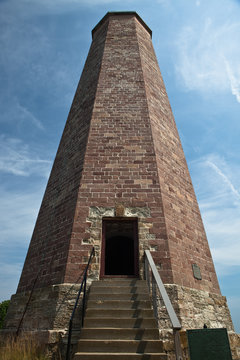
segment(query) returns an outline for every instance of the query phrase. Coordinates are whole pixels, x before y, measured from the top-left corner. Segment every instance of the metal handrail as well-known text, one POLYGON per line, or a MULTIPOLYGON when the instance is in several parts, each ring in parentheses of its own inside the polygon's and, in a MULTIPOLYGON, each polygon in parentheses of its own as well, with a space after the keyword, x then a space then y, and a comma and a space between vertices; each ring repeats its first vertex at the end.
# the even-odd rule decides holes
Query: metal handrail
MULTIPOLYGON (((150 267, 152 272, 153 278, 154 278, 160 293, 168 314, 172 325, 174 336, 175 347, 176 357, 177 360, 182 360, 183 358, 182 351, 180 343, 180 340, 179 331, 182 327, 174 309, 165 288, 155 264, 151 254, 149 250, 145 250, 145 275, 148 285, 150 291, 150 286, 149 265, 150 267)), ((157 315, 156 312, 156 308, 155 311, 155 315, 157 315)), ((154 285, 153 288, 154 290, 154 285)), ((153 296, 154 298, 154 293, 153 296)))
POLYGON ((86 288, 87 274, 90 263, 95 253, 94 248, 93 246, 91 253, 89 257, 88 263, 84 271, 83 275, 83 279, 80 286, 78 293, 73 310, 69 321, 68 338, 67 348, 66 355, 66 360, 69 360, 70 358, 71 338, 72 334, 72 330, 73 320, 78 303, 82 290, 83 289, 82 309, 82 314, 81 318, 82 322, 82 328, 84 324, 85 309, 86 293, 86 288))

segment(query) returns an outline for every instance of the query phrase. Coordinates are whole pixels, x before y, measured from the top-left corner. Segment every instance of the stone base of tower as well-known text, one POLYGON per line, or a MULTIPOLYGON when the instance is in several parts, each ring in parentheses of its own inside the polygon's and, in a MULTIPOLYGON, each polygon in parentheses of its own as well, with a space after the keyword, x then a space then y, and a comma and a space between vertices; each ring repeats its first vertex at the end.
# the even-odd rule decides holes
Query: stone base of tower
MULTIPOLYGON (((204 324, 209 328, 227 328, 228 331, 234 331, 230 313, 228 307, 226 297, 200 290, 190 288, 173 284, 165 284, 165 287, 181 323, 184 329, 190 329, 203 328, 204 324)), ((170 327, 170 323, 168 321, 168 316, 164 309, 163 311, 160 303, 159 305, 159 329, 163 328, 170 327)))
MULTIPOLYGON (((180 333, 181 344, 184 355, 184 359, 189 360, 187 336, 186 330, 191 329, 203 329, 204 324, 209 328, 227 328, 233 360, 240 360, 240 335, 235 333, 232 322, 226 299, 226 297, 217 294, 213 294, 208 292, 185 287, 173 284, 164 284, 182 326, 180 333)), ((160 336, 164 343, 164 349, 168 354, 168 360, 175 360, 173 333, 167 312, 162 303, 160 296, 157 296, 158 316, 158 320, 160 336)))
MULTIPOLYGON (((45 345, 50 359, 60 359, 64 356, 66 349, 67 335, 70 317, 73 309, 79 288, 80 284, 60 284, 36 289, 32 293, 29 291, 18 293, 12 296, 6 319, 5 320, 4 329, 0 331, 0 343, 4 344, 9 338, 14 338, 18 329, 20 337, 32 339, 39 344, 45 345)), ((78 306, 75 314, 73 331, 81 327, 80 306, 78 306)))
MULTIPOLYGON (((6 319, 5 330, 0 332, 0 340, 4 338, 9 334, 14 336, 21 322, 21 334, 35 337, 39 342, 47 345, 50 354, 55 354, 52 358, 57 358, 58 352, 64 356, 66 343, 68 325, 71 314, 79 288, 79 284, 60 284, 33 290, 32 296, 30 291, 13 295, 11 300, 11 304, 6 319), (24 312, 26 312, 22 321, 21 320, 24 312)), ((177 314, 183 327, 180 333, 182 347, 184 352, 184 360, 188 360, 188 347, 186 333, 186 329, 202 329, 205 323, 208 328, 227 328, 233 357, 233 360, 240 360, 240 335, 234 333, 233 327, 229 311, 225 297, 207 292, 176 285, 174 284, 166 284, 165 286, 177 314)), ((160 297, 158 297, 158 320, 160 336, 164 344, 164 349, 168 355, 168 360, 175 360, 173 333, 169 319, 165 309, 162 305, 160 297)), ((77 322, 74 324, 77 329, 80 327, 80 308, 76 317, 77 322)))
POLYGON ((35 289, 32 293, 29 291, 18 293, 12 296, 6 319, 4 328, 7 330, 17 331, 20 323, 20 330, 29 331, 59 330, 63 329, 63 330, 67 329, 72 310, 76 299, 79 288, 79 284, 59 284, 46 287, 35 289))

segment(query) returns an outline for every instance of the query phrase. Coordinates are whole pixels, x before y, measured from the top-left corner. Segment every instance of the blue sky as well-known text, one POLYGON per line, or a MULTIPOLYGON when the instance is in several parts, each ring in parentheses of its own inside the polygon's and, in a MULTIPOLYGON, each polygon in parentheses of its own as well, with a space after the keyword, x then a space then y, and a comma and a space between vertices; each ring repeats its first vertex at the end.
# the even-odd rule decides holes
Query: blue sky
POLYGON ((0 284, 0 301, 7 299, 15 292, 50 170, 91 41, 91 30, 107 11, 137 11, 153 32, 153 43, 180 135, 200 207, 223 295, 227 297, 236 330, 240 332, 240 181, 240 11, 240 0, 153 0, 149 1, 137 0, 0 0, 0 128, 0 284))

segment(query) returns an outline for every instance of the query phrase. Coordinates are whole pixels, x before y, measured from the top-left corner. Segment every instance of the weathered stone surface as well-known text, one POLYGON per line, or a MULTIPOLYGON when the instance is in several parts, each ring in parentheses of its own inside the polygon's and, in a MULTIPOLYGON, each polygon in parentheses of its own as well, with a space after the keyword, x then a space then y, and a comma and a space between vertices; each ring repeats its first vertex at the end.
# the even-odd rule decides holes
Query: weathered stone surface
POLYGON ((235 332, 230 332, 228 333, 230 344, 230 345, 232 353, 233 360, 239 360, 240 358, 240 334, 234 333, 235 332))
MULTIPOLYGON (((240 335, 234 333, 233 325, 227 303, 226 298, 223 296, 181 286, 169 284, 165 284, 166 289, 175 311, 181 323, 182 327, 180 334, 181 344, 185 360, 189 359, 187 338, 186 333, 186 329, 202 329, 205 323, 208 328, 227 328, 229 335, 230 342, 233 358, 235 360, 239 360, 240 342, 240 335)), ((162 338, 165 351, 168 353, 169 360, 175 360, 174 343, 172 327, 168 314, 159 293, 157 291, 157 301, 158 309, 157 314, 160 333, 160 338, 162 338)))
MULTIPOLYGON (((183 329, 190 329, 203 328, 204 324, 206 324, 208 328, 219 328, 223 327, 228 329, 228 331, 234 331, 233 326, 229 310, 227 304, 226 298, 220 295, 214 294, 207 292, 176 285, 169 284, 165 284, 166 289, 178 317, 182 325, 183 329)), ((166 309, 162 302, 160 295, 158 294, 157 298, 158 302, 158 314, 159 328, 171 328, 171 326, 166 309)))
POLYGON ((79 285, 73 284, 63 284, 35 289, 32 294, 30 301, 28 300, 32 292, 28 291, 23 293, 18 293, 12 296, 10 305, 5 322, 6 324, 5 328, 11 330, 17 330, 23 315, 24 314, 20 329, 26 331, 50 330, 56 329, 59 331, 64 331, 67 329, 70 317, 77 295, 79 289, 79 285))
MULTIPOLYGON (((100 270, 101 247, 102 227, 102 219, 106 217, 111 218, 115 218, 115 213, 114 208, 104 207, 89 207, 89 216, 87 217, 88 229, 86 230, 88 237, 84 240, 84 244, 94 246, 95 250, 95 257, 94 262, 91 266, 91 271, 89 277, 91 279, 98 279, 100 270)), ((123 216, 126 218, 137 217, 138 219, 139 233, 138 231, 139 247, 140 277, 143 278, 144 274, 144 251, 149 248, 149 240, 155 240, 156 236, 150 232, 153 225, 149 223, 150 209, 146 207, 131 207, 127 206, 129 207, 124 207, 123 216)), ((152 249, 154 252, 154 245, 152 249)))

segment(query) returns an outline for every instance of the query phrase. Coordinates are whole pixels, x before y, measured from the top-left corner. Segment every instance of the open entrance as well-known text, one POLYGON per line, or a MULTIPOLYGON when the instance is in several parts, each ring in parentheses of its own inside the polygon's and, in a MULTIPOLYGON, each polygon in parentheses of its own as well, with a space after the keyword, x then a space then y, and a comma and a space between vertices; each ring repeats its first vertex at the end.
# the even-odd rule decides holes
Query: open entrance
POLYGON ((132 219, 128 220, 124 219, 103 219, 103 237, 102 250, 101 273, 101 277, 110 277, 114 276, 127 277, 134 277, 138 276, 138 249, 137 226, 137 219, 132 219))

